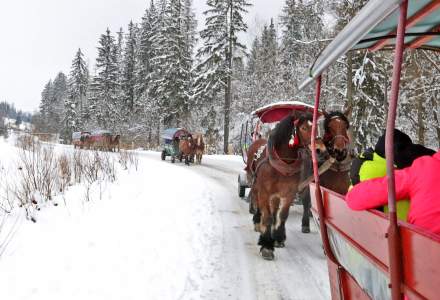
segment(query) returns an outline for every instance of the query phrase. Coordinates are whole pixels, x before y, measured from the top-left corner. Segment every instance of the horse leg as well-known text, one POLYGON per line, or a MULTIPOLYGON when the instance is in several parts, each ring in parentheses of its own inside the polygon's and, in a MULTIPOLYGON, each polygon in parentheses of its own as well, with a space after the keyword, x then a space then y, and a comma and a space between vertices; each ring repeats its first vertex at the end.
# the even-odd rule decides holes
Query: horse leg
POLYGON ((259 238, 258 245, 260 245, 260 253, 265 260, 274 260, 274 241, 272 237, 271 230, 272 225, 273 221, 272 214, 270 213, 268 205, 263 206, 265 207, 261 207, 260 237, 259 238))
POLYGON ((310 219, 311 213, 310 209, 311 207, 310 190, 307 188, 299 195, 303 206, 302 226, 301 229, 302 233, 310 233, 310 219))
POLYGON ((280 201, 278 208, 274 214, 274 222, 275 222, 273 227, 272 236, 275 242, 274 241, 274 246, 279 248, 283 248, 285 245, 286 235, 285 228, 285 224, 289 214, 290 205, 290 201, 289 201, 285 198, 281 198, 280 201))

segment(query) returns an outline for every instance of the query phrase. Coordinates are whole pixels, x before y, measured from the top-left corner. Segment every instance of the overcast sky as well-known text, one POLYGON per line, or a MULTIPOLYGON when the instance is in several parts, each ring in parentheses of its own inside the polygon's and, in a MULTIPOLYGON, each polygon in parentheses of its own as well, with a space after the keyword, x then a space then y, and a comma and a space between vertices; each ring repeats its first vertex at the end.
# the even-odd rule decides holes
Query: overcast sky
MULTIPOLYGON (((97 52, 96 48, 99 36, 109 27, 112 32, 117 31, 121 26, 125 29, 129 21, 139 22, 151 0, 0 0, 0 35, 2 40, 0 44, 0 101, 6 101, 14 103, 17 108, 27 111, 32 111, 38 108, 41 92, 46 82, 60 71, 68 74, 73 57, 79 46, 90 63, 91 70, 93 69, 97 52)), ((250 10, 247 19, 250 29, 245 38, 250 41, 260 29, 262 24, 269 21, 271 17, 278 17, 285 0, 250 0, 254 5, 250 10)), ((193 0, 196 14, 199 21, 199 27, 203 25, 201 18, 205 5, 206 0, 193 0)))

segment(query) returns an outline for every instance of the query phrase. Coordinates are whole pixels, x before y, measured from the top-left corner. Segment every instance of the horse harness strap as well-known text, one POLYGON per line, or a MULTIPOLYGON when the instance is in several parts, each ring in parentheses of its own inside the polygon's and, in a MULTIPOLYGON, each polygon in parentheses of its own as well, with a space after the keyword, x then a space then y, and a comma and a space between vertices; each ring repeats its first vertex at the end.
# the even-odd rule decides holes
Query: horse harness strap
POLYGON ((351 156, 349 153, 346 158, 342 161, 341 162, 335 161, 333 165, 331 166, 330 170, 337 172, 343 172, 350 171, 351 167, 351 156))
MULTIPOLYGON (((323 163, 319 168, 318 170, 318 174, 319 176, 326 172, 327 170, 331 169, 332 165, 335 163, 336 159, 332 157, 331 157, 323 163)), ((298 192, 300 192, 305 188, 309 185, 308 184, 314 180, 314 175, 311 175, 300 183, 298 186, 298 192)))
POLYGON ((301 171, 301 168, 302 160, 300 157, 294 160, 291 164, 287 163, 281 159, 273 147, 271 147, 268 142, 268 144, 266 148, 266 152, 270 165, 278 172, 282 175, 288 177, 294 176, 295 175, 301 171))

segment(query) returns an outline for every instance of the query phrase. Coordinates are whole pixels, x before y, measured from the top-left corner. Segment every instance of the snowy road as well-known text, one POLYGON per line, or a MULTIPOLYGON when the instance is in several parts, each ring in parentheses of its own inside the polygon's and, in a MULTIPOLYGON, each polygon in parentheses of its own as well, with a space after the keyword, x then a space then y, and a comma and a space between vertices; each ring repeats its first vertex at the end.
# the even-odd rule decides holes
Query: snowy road
MULTIPOLYGON (((258 236, 253 230, 247 203, 237 197, 236 177, 242 163, 239 157, 213 156, 204 157, 203 166, 189 166, 160 161, 159 153, 149 152, 139 152, 139 171, 122 171, 115 183, 105 185, 98 198, 88 204, 79 199, 83 197, 80 187, 72 187, 65 196, 66 205, 45 208, 39 213, 37 224, 29 223, 19 212, 10 216, 3 229, 3 234, 18 220, 19 225, 12 241, 0 257, 0 299, 106 299, 330 299, 328 278, 326 265, 316 228, 312 227, 312 234, 301 234, 300 229, 300 208, 292 210, 288 221, 286 248, 276 250, 276 261, 264 261, 259 255, 256 243, 258 236)), ((12 155, 10 150, 1 152, 3 156, 12 155)), ((0 240, 5 237, 0 232, 0 240)))
POLYGON ((191 170, 207 177, 212 191, 212 200, 221 218, 222 230, 222 256, 216 261, 217 275, 222 283, 219 289, 214 290, 208 299, 225 299, 229 297, 236 299, 330 299, 327 269, 316 227, 312 226, 312 234, 301 234, 300 229, 301 211, 302 207, 293 209, 290 214, 287 226, 287 239, 286 248, 276 250, 276 260, 271 262, 262 260, 259 254, 259 248, 255 245, 259 235, 254 232, 247 204, 237 196, 237 184, 236 179, 238 172, 243 166, 240 158, 216 157, 205 157, 203 166, 192 166, 191 170))

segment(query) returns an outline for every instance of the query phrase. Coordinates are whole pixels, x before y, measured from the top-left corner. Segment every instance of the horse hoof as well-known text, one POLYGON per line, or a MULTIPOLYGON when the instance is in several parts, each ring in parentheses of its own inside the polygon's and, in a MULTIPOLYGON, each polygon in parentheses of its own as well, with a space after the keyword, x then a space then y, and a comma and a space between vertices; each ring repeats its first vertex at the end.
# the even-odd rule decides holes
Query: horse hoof
POLYGON ((268 260, 274 260, 274 251, 269 249, 263 248, 262 248, 260 252, 261 255, 263 259, 268 260))
POLYGON ((302 226, 302 231, 301 229, 302 233, 310 233, 310 227, 308 226, 302 226))
POLYGON ((285 245, 284 241, 275 241, 274 243, 274 247, 279 248, 284 248, 285 246, 285 245))
POLYGON ((255 223, 254 226, 254 231, 256 232, 260 232, 260 224, 259 223, 255 223))

